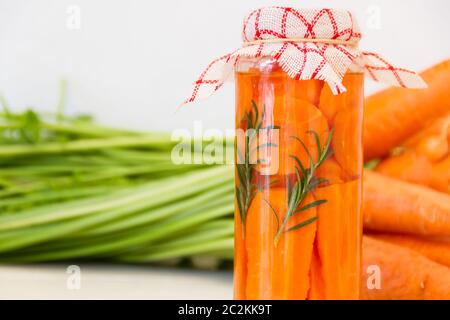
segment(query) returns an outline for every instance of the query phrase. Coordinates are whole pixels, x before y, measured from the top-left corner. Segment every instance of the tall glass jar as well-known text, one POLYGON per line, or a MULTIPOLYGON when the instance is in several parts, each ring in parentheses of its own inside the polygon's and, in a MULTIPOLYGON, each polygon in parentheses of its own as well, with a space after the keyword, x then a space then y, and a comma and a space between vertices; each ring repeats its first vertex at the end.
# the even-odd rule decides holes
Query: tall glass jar
POLYGON ((239 59, 235 72, 236 88, 236 160, 235 261, 235 299, 357 299, 359 295, 362 226, 361 219, 362 132, 363 112, 363 73, 353 66, 343 78, 343 84, 347 91, 334 96, 327 84, 320 80, 299 80, 289 77, 271 57, 239 59))

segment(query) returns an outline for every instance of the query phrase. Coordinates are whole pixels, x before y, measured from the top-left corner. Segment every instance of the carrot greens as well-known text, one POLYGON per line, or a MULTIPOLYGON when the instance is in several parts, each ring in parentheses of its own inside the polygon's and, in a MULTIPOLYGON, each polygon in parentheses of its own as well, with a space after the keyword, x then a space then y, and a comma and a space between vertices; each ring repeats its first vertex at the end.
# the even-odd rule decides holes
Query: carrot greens
POLYGON ((198 256, 211 255, 219 259, 229 259, 232 251, 233 193, 233 165, 174 164, 171 160, 171 151, 175 143, 167 133, 151 132, 137 132, 101 126, 87 116, 68 116, 63 113, 63 100, 59 104, 59 112, 55 114, 43 114, 30 109, 20 113, 13 113, 2 98, 3 111, 0 115, 0 263, 14 262, 21 263, 75 259, 98 259, 137 263, 165 261, 169 259, 189 259, 196 260, 198 256))

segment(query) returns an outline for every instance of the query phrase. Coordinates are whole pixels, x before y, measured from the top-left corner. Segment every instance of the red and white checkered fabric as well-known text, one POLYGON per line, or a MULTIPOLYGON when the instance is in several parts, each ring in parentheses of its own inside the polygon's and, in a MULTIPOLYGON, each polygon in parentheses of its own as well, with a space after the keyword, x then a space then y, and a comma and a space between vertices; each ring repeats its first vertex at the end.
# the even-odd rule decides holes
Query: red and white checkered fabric
MULTIPOLYGON (((301 80, 317 79, 326 81, 334 93, 338 94, 345 91, 342 80, 349 67, 354 63, 358 64, 371 79, 391 85, 412 88, 422 88, 427 86, 417 72, 395 67, 377 54, 361 51, 357 46, 311 42, 296 42, 284 41, 282 42, 266 42, 244 46, 211 62, 195 83, 191 95, 184 103, 189 103, 209 96, 219 89, 223 84, 233 73, 235 65, 240 57, 257 57, 270 56, 274 58, 286 73, 293 78, 301 80)), ((243 30, 243 38, 244 42, 269 39, 284 39, 295 38, 340 40, 351 42, 358 42, 361 38, 360 30, 355 20, 350 12, 332 9, 297 9, 286 7, 268 7, 254 10, 244 19, 243 30)))

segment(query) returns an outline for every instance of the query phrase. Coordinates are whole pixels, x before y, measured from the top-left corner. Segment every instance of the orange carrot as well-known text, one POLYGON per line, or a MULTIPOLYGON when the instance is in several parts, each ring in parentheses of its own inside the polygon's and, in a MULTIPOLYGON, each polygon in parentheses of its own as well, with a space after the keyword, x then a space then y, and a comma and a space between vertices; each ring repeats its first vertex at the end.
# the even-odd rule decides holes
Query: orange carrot
POLYGON ((317 239, 318 259, 320 263, 320 267, 315 266, 311 268, 311 278, 314 280, 323 279, 323 289, 318 285, 314 287, 322 289, 323 293, 310 293, 311 298, 323 296, 324 299, 358 299, 358 281, 360 274, 359 266, 360 256, 360 251, 359 246, 361 239, 361 220, 359 216, 361 203, 360 180, 355 180, 347 183, 332 185, 317 189, 315 193, 316 199, 325 199, 327 202, 317 207, 318 214, 317 227, 317 239))
POLYGON ((364 78, 362 74, 351 74, 344 75, 343 82, 348 91, 338 95, 333 95, 328 85, 325 85, 321 92, 319 108, 329 122, 330 126, 334 128, 333 139, 332 144, 335 157, 340 166, 351 179, 357 178, 362 169, 362 153, 361 149, 362 141, 362 124, 363 110, 362 106, 363 100, 363 84, 364 78))
POLYGON ((434 119, 421 130, 406 140, 402 145, 406 148, 420 148, 420 144, 425 141, 429 138, 435 137, 439 137, 443 142, 447 141, 447 144, 450 143, 450 111, 443 116, 434 119))
POLYGON ((296 98, 300 100, 306 101, 316 106, 320 105, 319 104, 320 93, 324 85, 324 81, 320 80, 314 80, 314 79, 306 81, 301 81, 289 77, 287 78, 288 84, 288 90, 287 94, 296 98))
POLYGON ((363 112, 362 107, 356 107, 351 109, 342 110, 337 113, 334 120, 334 132, 332 142, 334 154, 337 161, 343 169, 346 174, 351 177, 351 179, 359 178, 362 171, 363 161, 363 156, 361 147, 362 145, 362 122, 363 112))
POLYGON ((405 247, 414 250, 432 260, 439 263, 450 267, 450 243, 430 239, 423 237, 411 236, 396 234, 387 234, 384 233, 380 234, 374 234, 370 236, 376 239, 385 241, 405 247))
POLYGON ((431 187, 442 192, 450 193, 450 156, 447 156, 447 158, 438 163, 434 164, 433 167, 432 176, 430 184, 431 187))
MULTIPOLYGON (((295 160, 291 158, 291 155, 297 155, 300 161, 305 164, 310 163, 306 153, 298 139, 299 139, 307 146, 315 146, 314 136, 309 131, 314 131, 319 134, 321 145, 324 145, 328 136, 328 124, 325 118, 317 107, 306 101, 298 99, 286 98, 283 108, 265 111, 272 113, 273 117, 267 117, 264 126, 269 126, 274 125, 280 127, 278 137, 278 141, 273 141, 274 145, 269 149, 271 156, 279 156, 276 163, 274 157, 268 166, 277 165, 278 169, 270 168, 270 172, 276 172, 280 175, 285 175, 294 174, 296 164, 295 160)), ((313 157, 314 161, 317 161, 317 148, 308 148, 313 157)), ((264 164, 256 166, 257 170, 268 167, 264 164)), ((260 149, 260 152, 264 153, 268 150, 260 149)), ((260 145, 262 139, 258 139, 258 145, 260 145)))
POLYGON ((449 144, 446 138, 444 141, 440 136, 431 136, 424 140, 419 144, 417 148, 420 152, 428 157, 431 161, 435 162, 441 160, 449 154, 449 144))
MULTIPOLYGON (((284 218, 288 205, 286 188, 273 188, 257 194, 249 209, 247 221, 245 238, 248 261, 247 266, 246 299, 306 299, 309 288, 309 274, 316 228, 315 222, 299 229, 282 234, 276 247, 274 240, 276 234, 277 224, 273 209, 279 216, 280 221, 284 218)), ((315 208, 312 208, 300 214, 292 217, 287 228, 316 216, 315 208)), ((305 202, 312 201, 308 197, 305 202)))
POLYGON ((237 203, 235 203, 236 210, 234 224, 235 222, 234 253, 235 251, 234 260, 234 274, 233 272, 234 280, 234 298, 240 300, 244 300, 246 297, 246 288, 247 266, 247 258, 242 223, 238 209, 237 203))
POLYGON ((308 295, 308 300, 324 300, 326 296, 325 293, 325 285, 323 277, 323 267, 320 260, 318 249, 317 236, 313 246, 314 247, 311 261, 310 284, 310 289, 308 295))
POLYGON ((328 85, 324 85, 320 95, 320 101, 319 108, 326 117, 331 125, 334 121, 335 117, 339 111, 357 108, 357 109, 361 109, 364 95, 363 90, 363 86, 364 78, 362 74, 350 73, 344 76, 343 80, 343 84, 347 89, 347 91, 338 95, 334 95, 328 85))
POLYGON ((271 189, 268 195, 258 192, 251 205, 248 211, 245 227, 245 239, 247 260, 246 299, 271 299, 273 295, 271 286, 273 274, 272 267, 274 257, 273 242, 276 232, 276 220, 267 201, 277 210, 283 210, 287 195, 283 189, 271 189))
POLYGON ((296 163, 289 155, 296 155, 303 164, 308 164, 309 161, 304 149, 297 139, 292 138, 296 137, 302 141, 308 148, 313 157, 314 161, 317 161, 318 153, 317 155, 318 150, 314 148, 315 142, 313 135, 308 132, 313 131, 319 134, 322 146, 325 144, 328 133, 328 125, 325 118, 317 107, 305 101, 294 99, 291 106, 286 108, 294 110, 287 115, 285 121, 289 118, 292 125, 292 130, 286 130, 280 140, 282 146, 285 142, 288 147, 284 150, 280 149, 280 163, 282 168, 285 164, 288 169, 284 171, 289 173, 295 173, 294 168, 296 163))
POLYGON ((362 229, 362 223, 359 215, 361 203, 361 192, 362 152, 361 148, 362 130, 362 109, 363 93, 362 88, 363 78, 362 74, 347 74, 344 78, 344 84, 349 92, 337 96, 333 96, 327 85, 322 90, 319 107, 333 128, 332 147, 334 156, 327 159, 317 170, 317 177, 325 177, 331 185, 319 187, 314 193, 317 200, 326 200, 327 202, 318 206, 317 235, 311 265, 311 288, 309 294, 309 299, 357 299, 360 269, 360 240, 362 229))
MULTIPOLYGON (((274 290, 272 299, 306 300, 310 286, 310 273, 313 245, 316 234, 316 221, 304 227, 293 231, 284 233, 279 240, 275 252, 272 286, 274 290)), ((291 217, 287 227, 287 229, 309 219, 318 216, 315 207, 291 217)), ((283 197, 284 205, 280 204, 284 209, 283 213, 287 211, 287 200, 283 197)), ((314 200, 312 196, 307 196, 303 203, 309 203, 314 200)), ((281 214, 280 219, 284 219, 284 214, 281 214)))
POLYGON ((426 186, 431 185, 433 165, 426 156, 420 154, 414 150, 408 150, 400 154, 391 156, 380 162, 375 169, 375 171, 390 177, 426 186))
POLYGON ((251 110, 251 101, 257 98, 255 94, 251 89, 254 83, 257 83, 259 77, 255 74, 247 74, 237 73, 235 77, 236 102, 235 119, 237 128, 245 129, 245 120, 244 113, 251 110))
POLYGON ((406 150, 402 154, 391 156, 380 162, 374 170, 377 172, 390 177, 429 187, 441 192, 450 193, 450 156, 448 156, 443 160, 433 164, 428 157, 420 154, 414 150, 406 150))
POLYGON ((387 177, 375 172, 365 171, 364 176, 363 208, 364 226, 369 230, 425 235, 446 236, 450 234, 450 196, 419 185, 413 184, 387 177))
POLYGON ((431 187, 442 192, 450 193, 449 185, 450 183, 450 162, 445 160, 450 157, 449 151, 450 137, 450 113, 445 116, 434 120, 429 125, 409 139, 399 148, 400 152, 393 154, 380 162, 374 170, 378 172, 398 179, 431 187))
POLYGON ((429 87, 426 89, 419 89, 415 90, 399 88, 390 88, 375 94, 366 99, 365 108, 364 139, 364 148, 365 160, 368 160, 386 155, 391 149, 399 145, 415 133, 424 127, 430 120, 445 114, 450 110, 450 100, 448 97, 448 84, 450 81, 450 60, 447 60, 424 71, 421 75, 427 83, 429 87))
POLYGON ((361 279, 361 299, 371 299, 375 300, 386 299, 450 299, 450 269, 447 267, 432 261, 412 250, 396 245, 381 241, 365 236, 363 240, 364 265, 363 270, 363 276, 361 279), (372 284, 371 279, 374 275, 367 273, 369 265, 379 267, 381 275, 381 289, 369 289, 368 285, 372 284))
POLYGON ((342 183, 348 179, 348 176, 346 176, 342 169, 333 156, 329 158, 328 159, 327 158, 317 170, 317 177, 326 177, 330 184, 333 184, 342 183))

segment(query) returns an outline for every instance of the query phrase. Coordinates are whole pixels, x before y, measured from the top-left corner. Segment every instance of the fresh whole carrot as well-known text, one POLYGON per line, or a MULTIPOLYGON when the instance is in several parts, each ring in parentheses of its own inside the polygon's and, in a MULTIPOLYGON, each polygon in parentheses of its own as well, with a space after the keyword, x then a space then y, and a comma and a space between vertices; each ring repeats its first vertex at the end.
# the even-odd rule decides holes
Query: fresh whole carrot
POLYGON ((432 178, 433 165, 427 157, 414 150, 407 150, 398 155, 393 155, 383 160, 376 166, 375 171, 384 175, 394 178, 426 186, 430 186, 432 178))
MULTIPOLYGON (((422 152, 422 153, 427 154, 429 150, 433 152, 437 149, 438 150, 442 148, 442 146, 448 145, 450 142, 450 111, 443 116, 433 119, 430 123, 421 130, 412 136, 407 139, 402 145, 403 147, 408 148, 415 148, 422 152)), ((429 158, 432 162, 440 159, 429 158)))
POLYGON ((431 136, 426 139, 419 144, 418 149, 423 154, 427 156, 431 161, 435 162, 440 160, 449 154, 449 145, 447 139, 443 139, 439 136, 431 136))
POLYGON ((430 260, 413 250, 407 248, 381 241, 365 236, 363 239, 363 276, 361 279, 361 299, 370 300, 378 300, 393 299, 397 300, 406 299, 417 300, 431 300, 450 299, 450 268, 430 260), (381 288, 373 287, 373 280, 376 276, 374 272, 379 267, 380 275, 380 282, 381 288))
POLYGON ((442 192, 450 193, 450 159, 449 149, 450 139, 450 112, 443 117, 435 119, 426 127, 411 137, 388 157, 382 160, 375 169, 375 171, 394 178, 430 187, 442 192))
POLYGON ((365 161, 378 157, 385 156, 393 148, 401 144, 408 138, 421 129, 431 120, 447 113, 450 109, 450 100, 448 96, 448 83, 450 83, 450 60, 447 60, 424 71, 421 75, 428 85, 428 89, 414 89, 392 88, 386 89, 367 98, 365 104, 364 143, 364 148, 365 161))
POLYGON ((412 236, 397 234, 393 234, 382 233, 370 235, 375 239, 388 242, 408 248, 418 252, 419 253, 434 261, 447 266, 450 267, 450 243, 447 241, 441 241, 433 239, 429 239, 425 237, 412 236))
POLYGON ((448 236, 450 233, 450 196, 446 194, 418 185, 387 177, 375 172, 365 171, 364 176, 363 209, 364 227, 370 230, 434 236, 448 236))
POLYGON ((450 193, 450 155, 440 162, 433 165, 432 178, 430 184, 431 187, 442 192, 450 193))
POLYGON ((390 177, 429 187, 441 192, 450 193, 450 156, 448 156, 440 162, 432 163, 428 157, 413 150, 407 150, 400 154, 391 156, 381 161, 374 170, 377 172, 390 177))

